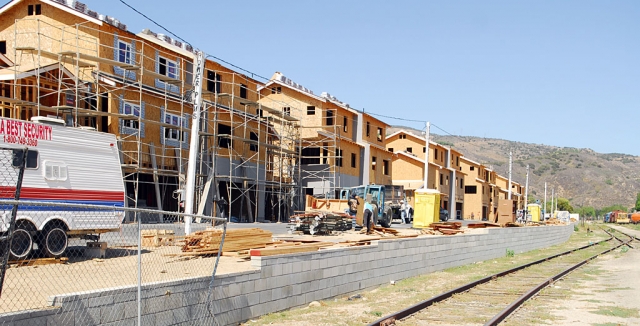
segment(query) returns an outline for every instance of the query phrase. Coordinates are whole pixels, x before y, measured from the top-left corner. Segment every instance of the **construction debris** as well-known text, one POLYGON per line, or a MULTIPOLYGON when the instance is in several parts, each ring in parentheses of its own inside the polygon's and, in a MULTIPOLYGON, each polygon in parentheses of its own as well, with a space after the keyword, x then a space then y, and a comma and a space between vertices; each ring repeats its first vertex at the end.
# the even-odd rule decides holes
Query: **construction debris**
POLYGON ((508 222, 503 226, 508 227, 522 227, 523 225, 519 223, 510 222, 508 222))
POLYGON ((471 223, 467 224, 467 227, 470 228, 479 228, 496 227, 501 227, 501 225, 497 223, 483 222, 479 222, 477 223, 471 223))
POLYGON ((171 245, 175 245, 175 232, 172 230, 165 230, 152 229, 148 230, 141 230, 142 240, 142 246, 149 247, 154 247, 171 245))
POLYGON ((440 222, 438 223, 432 223, 429 225, 432 229, 436 230, 445 229, 453 229, 457 230, 461 228, 462 224, 461 222, 440 222))
POLYGON ((313 235, 318 234, 330 234, 334 231, 346 231, 352 229, 353 221, 353 217, 345 213, 324 211, 311 211, 291 216, 290 219, 289 226, 292 233, 301 231, 305 234, 309 234, 313 235))
POLYGON ((296 253, 318 251, 320 248, 332 246, 335 244, 332 242, 318 242, 312 243, 290 242, 285 242, 269 246, 265 248, 257 249, 250 249, 250 256, 269 256, 287 254, 296 253))
MULTIPOLYGON (((386 228, 382 227, 374 226, 370 232, 369 234, 378 235, 383 237, 396 236, 400 232, 396 230, 391 228, 386 228)), ((359 232, 363 234, 364 234, 368 231, 364 228, 359 232)))
MULTIPOLYGON (((272 232, 257 228, 251 228, 249 229, 227 229, 223 246, 222 251, 227 252, 246 250, 257 248, 263 248, 272 242, 272 232)), ((185 237, 185 243, 182 247, 183 255, 210 255, 217 254, 219 250, 222 237, 222 229, 208 229, 210 230, 198 231, 185 237)))
POLYGON ((17 267, 34 266, 38 266, 54 264, 64 264, 68 263, 68 257, 62 257, 58 258, 36 258, 25 260, 9 261, 8 263, 9 267, 13 268, 17 267))

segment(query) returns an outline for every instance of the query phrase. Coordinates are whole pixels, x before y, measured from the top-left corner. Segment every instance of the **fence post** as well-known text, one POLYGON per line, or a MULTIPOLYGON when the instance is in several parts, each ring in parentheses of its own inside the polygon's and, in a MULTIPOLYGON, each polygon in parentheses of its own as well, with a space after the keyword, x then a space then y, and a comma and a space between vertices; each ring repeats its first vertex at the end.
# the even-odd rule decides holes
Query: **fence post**
POLYGON ((141 251, 142 243, 141 238, 142 240, 141 229, 141 219, 138 212, 135 212, 138 229, 137 228, 138 238, 138 273, 137 296, 137 318, 138 322, 137 325, 141 325, 141 295, 142 273, 142 266, 141 251))
MULTIPOLYGON (((8 266, 8 259, 11 247, 11 242, 13 237, 13 233, 15 229, 15 222, 17 214, 18 207, 18 203, 14 203, 11 214, 11 218, 8 232, 4 240, 5 244, 4 243, 5 250, 3 251, 2 264, 0 274, 0 296, 1 298, 4 281, 6 270, 8 266)), ((21 164, 18 175, 18 179, 16 185, 16 189, 14 197, 16 201, 20 199, 20 195, 22 182, 27 159, 28 148, 26 148, 22 151, 21 164)))

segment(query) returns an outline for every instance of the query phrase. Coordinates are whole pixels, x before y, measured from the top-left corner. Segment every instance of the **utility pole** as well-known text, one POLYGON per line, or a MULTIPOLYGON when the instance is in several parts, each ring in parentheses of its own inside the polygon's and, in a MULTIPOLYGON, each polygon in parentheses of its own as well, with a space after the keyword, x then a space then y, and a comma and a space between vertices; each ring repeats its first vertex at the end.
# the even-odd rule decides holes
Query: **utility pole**
POLYGON ((544 195, 544 213, 543 220, 545 215, 546 217, 547 209, 546 211, 547 197, 547 182, 545 182, 544 195))
POLYGON ((529 166, 527 163, 526 170, 525 190, 524 210, 523 215, 525 221, 527 220, 528 206, 528 191, 529 171, 529 166))
POLYGON ((428 189, 428 179, 429 149, 430 128, 430 122, 427 122, 426 125, 425 141, 426 141, 425 157, 424 168, 424 183, 423 187, 425 190, 428 189))
POLYGON ((508 180, 508 199, 511 200, 512 198, 512 184, 511 186, 512 178, 512 153, 510 150, 509 155, 509 161, 508 180))
MULTIPOLYGON (((554 194, 555 188, 552 188, 551 193, 551 204, 550 206, 551 214, 553 214, 554 210, 554 194)), ((552 215, 550 216, 553 217, 552 215)))
MULTIPOLYGON (((193 82, 192 99, 193 111, 191 125, 189 156, 185 189, 184 214, 193 214, 194 199, 195 193, 195 172, 197 160, 197 155, 199 148, 199 132, 201 112, 202 92, 202 84, 204 60, 204 55, 202 51, 198 51, 196 55, 196 64, 195 71, 193 75, 193 82)), ((184 216, 185 230, 185 234, 188 235, 191 233, 191 228, 192 216, 184 216)))

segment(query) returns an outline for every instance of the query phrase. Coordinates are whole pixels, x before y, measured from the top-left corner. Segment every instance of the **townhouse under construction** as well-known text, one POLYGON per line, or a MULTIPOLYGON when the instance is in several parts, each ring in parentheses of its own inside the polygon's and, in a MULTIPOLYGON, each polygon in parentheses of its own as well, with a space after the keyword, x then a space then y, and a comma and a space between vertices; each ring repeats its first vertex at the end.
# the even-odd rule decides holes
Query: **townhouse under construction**
MULTIPOLYGON (((341 188, 365 184, 397 184, 392 175, 392 164, 399 156, 387 147, 386 123, 324 92, 319 95, 277 72, 268 80, 259 80, 249 73, 239 72, 211 59, 205 59, 203 74, 201 126, 191 126, 194 65, 196 46, 147 29, 137 34, 130 32, 125 24, 113 17, 99 14, 76 0, 12 0, 0 9, 0 112, 3 117, 28 120, 37 115, 59 119, 68 126, 112 133, 117 135, 128 206, 146 207, 179 212, 182 199, 189 151, 197 151, 195 208, 200 213, 229 217, 232 221, 251 222, 264 220, 285 221, 294 211, 304 209, 304 194, 334 198, 341 188), (191 130, 198 130, 200 148, 188 148, 191 130)), ((451 197, 452 210, 462 211, 463 192, 451 192, 444 189, 440 191, 451 197)), ((464 173, 445 174, 462 187, 464 173)), ((172 216, 158 215, 151 222, 171 222, 172 216)), ((459 164, 448 169, 459 169, 459 164)))

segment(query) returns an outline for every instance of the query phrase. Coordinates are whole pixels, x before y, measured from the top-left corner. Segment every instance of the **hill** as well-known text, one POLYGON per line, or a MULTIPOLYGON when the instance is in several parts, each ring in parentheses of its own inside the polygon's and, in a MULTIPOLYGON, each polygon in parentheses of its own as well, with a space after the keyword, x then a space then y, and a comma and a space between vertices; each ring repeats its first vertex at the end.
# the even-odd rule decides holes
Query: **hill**
MULTIPOLYGON (((568 199, 573 207, 591 206, 597 209, 616 204, 621 204, 629 208, 635 206, 636 195, 640 190, 640 157, 616 153, 606 154, 598 153, 590 149, 580 148, 560 147, 511 141, 507 140, 476 137, 439 135, 431 133, 431 140, 458 150, 466 157, 491 167, 500 175, 508 176, 509 151, 512 150, 513 160, 512 179, 525 185, 526 165, 530 165, 529 184, 529 194, 542 202, 544 198, 544 183, 547 182, 547 200, 550 201, 551 189, 555 188, 560 197, 568 199)), ((414 129, 403 127, 391 127, 387 132, 392 133, 400 129, 407 130, 417 134, 422 133, 414 129)))

